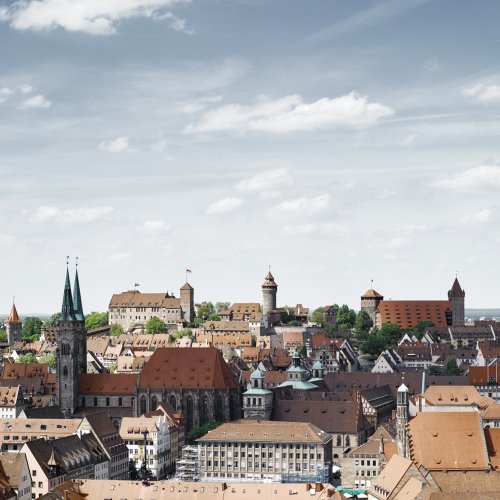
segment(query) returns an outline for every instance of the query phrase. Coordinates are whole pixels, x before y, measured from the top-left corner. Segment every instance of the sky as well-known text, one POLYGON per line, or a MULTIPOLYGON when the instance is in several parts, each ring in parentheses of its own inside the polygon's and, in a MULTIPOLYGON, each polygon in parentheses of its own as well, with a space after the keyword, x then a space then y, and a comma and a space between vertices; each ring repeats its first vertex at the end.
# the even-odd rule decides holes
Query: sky
POLYGON ((391 299, 444 299, 457 273, 466 294, 466 307, 500 307, 498 249, 500 242, 500 3, 494 0, 361 0, 354 2, 327 0, 0 0, 0 311, 8 311, 14 295, 19 313, 51 313, 60 309, 68 254, 72 275, 77 255, 85 311, 106 310, 112 294, 131 289, 138 282, 140 291, 178 293, 188 267, 196 301, 261 301, 261 284, 270 266, 278 284, 278 305, 346 303, 359 309, 360 295, 371 286, 391 299))

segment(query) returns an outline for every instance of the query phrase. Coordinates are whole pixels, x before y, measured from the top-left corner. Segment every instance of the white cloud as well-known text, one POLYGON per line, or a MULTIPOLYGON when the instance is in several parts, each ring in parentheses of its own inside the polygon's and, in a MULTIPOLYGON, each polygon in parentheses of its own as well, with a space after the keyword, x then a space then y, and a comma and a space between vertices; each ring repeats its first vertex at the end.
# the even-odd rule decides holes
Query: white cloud
POLYGON ((4 102, 13 94, 13 90, 9 89, 11 88, 4 87, 2 88, 0 88, 0 103, 4 102))
POLYGON ((33 89, 33 87, 29 84, 23 84, 18 87, 21 92, 21 93, 26 94, 31 93, 33 89))
POLYGON ((478 211, 469 215, 465 216, 461 221, 465 224, 481 224, 487 222, 491 220, 492 211, 488 208, 483 208, 478 211))
POLYGON ((209 214, 221 214, 228 213, 238 208, 243 204, 243 200, 238 198, 224 198, 212 204, 207 208, 206 213, 209 214))
POLYGON ((273 213, 283 216, 308 216, 320 214, 328 210, 330 206, 330 195, 321 195, 311 198, 296 198, 298 199, 284 201, 276 206, 273 213))
POLYGON ((494 189, 500 187, 500 167, 491 165, 484 165, 472 168, 458 174, 448 176, 437 180, 432 183, 433 187, 446 189, 456 191, 466 191, 473 190, 494 189))
POLYGON ((157 19, 167 19, 172 27, 177 30, 186 31, 185 21, 175 16, 167 9, 178 3, 184 3, 189 0, 17 0, 8 8, 1 8, 0 13, 0 20, 9 21, 12 27, 19 30, 51 30, 59 27, 72 32, 83 32, 95 35, 110 35, 116 33, 116 25, 122 20, 138 17, 157 19))
POLYGON ((260 101, 253 105, 229 104, 207 112, 200 119, 197 123, 192 123, 185 128, 185 133, 193 133, 219 131, 255 131, 275 133, 281 133, 301 131, 309 131, 339 127, 361 128, 373 125, 381 119, 393 115, 393 110, 385 105, 374 102, 369 102, 367 96, 362 96, 354 91, 343 96, 331 99, 326 97, 310 103, 305 103, 300 95, 290 95, 274 100, 268 100, 260 101))
POLYGON ((161 234, 169 232, 172 227, 163 220, 151 220, 145 222, 143 228, 146 233, 153 234, 161 234))
POLYGON ((385 247, 386 248, 391 248, 391 249, 404 247, 410 243, 410 238, 403 236, 394 236, 381 244, 381 246, 385 247))
POLYGON ((195 113, 205 109, 207 104, 210 103, 220 102, 222 100, 222 96, 218 95, 214 96, 203 97, 199 98, 192 102, 185 104, 180 107, 180 111, 184 113, 189 114, 195 113))
POLYGON ((348 229, 341 225, 331 223, 327 223, 317 224, 312 223, 310 224, 287 224, 282 227, 282 232, 288 235, 307 235, 322 234, 331 236, 334 235, 345 235, 349 233, 348 229))
POLYGON ((465 96, 474 98, 478 101, 483 103, 487 103, 500 102, 500 85, 491 84, 487 85, 478 82, 475 86, 467 87, 462 89, 462 94, 465 96))
POLYGON ((111 213, 114 209, 108 206, 98 207, 82 207, 74 209, 63 209, 53 206, 42 206, 34 213, 30 219, 33 222, 49 222, 53 221, 58 222, 88 222, 93 221, 111 213))
POLYGON ((164 152, 167 144, 167 141, 164 139, 152 144, 151 149, 156 152, 164 152))
POLYGON ((251 177, 244 179, 236 184, 236 189, 243 192, 264 191, 272 191, 278 188, 289 186, 294 182, 288 168, 278 168, 280 169, 266 171, 255 175, 251 177))
POLYGON ((20 105, 20 109, 30 109, 51 108, 51 101, 47 100, 44 95, 39 94, 29 98, 23 101, 20 105))
POLYGON ((102 141, 98 147, 100 150, 115 153, 125 153, 123 152, 130 153, 136 151, 135 149, 130 146, 128 137, 119 137, 110 141, 102 141))

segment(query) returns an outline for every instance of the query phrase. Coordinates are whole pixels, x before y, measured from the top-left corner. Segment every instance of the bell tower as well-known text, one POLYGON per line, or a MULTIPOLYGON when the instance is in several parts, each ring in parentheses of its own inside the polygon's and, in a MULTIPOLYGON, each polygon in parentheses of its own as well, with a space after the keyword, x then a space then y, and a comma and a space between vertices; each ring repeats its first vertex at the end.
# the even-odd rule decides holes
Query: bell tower
POLYGON ((6 329, 9 346, 13 346, 15 342, 22 341, 22 323, 19 317, 14 300, 13 302, 11 312, 8 319, 6 323, 6 329))
POLYGON ((72 296, 69 272, 67 268, 59 329, 57 360, 58 402, 64 415, 69 418, 75 411, 77 407, 78 381, 80 373, 86 373, 86 332, 77 270, 75 274, 74 290, 72 296))

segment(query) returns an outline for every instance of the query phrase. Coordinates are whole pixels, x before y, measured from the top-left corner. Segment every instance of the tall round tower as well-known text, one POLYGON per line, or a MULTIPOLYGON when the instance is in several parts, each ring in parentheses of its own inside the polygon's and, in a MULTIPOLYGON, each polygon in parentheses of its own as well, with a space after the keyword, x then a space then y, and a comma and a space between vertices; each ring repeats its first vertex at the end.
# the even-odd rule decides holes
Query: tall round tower
POLYGON ((270 269, 267 275, 266 275, 264 283, 262 284, 263 302, 263 314, 265 315, 269 314, 272 310, 276 309, 277 289, 278 286, 275 281, 270 269))

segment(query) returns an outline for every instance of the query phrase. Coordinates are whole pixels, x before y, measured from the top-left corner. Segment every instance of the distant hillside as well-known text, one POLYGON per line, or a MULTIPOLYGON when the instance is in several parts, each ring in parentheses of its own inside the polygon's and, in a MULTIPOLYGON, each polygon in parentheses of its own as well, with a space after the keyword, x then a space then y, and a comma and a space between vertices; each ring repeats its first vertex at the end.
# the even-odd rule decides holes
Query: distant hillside
POLYGON ((473 320, 477 320, 481 318, 485 318, 487 320, 494 318, 500 318, 500 309, 493 308, 477 309, 469 309, 465 308, 465 317, 473 320))

